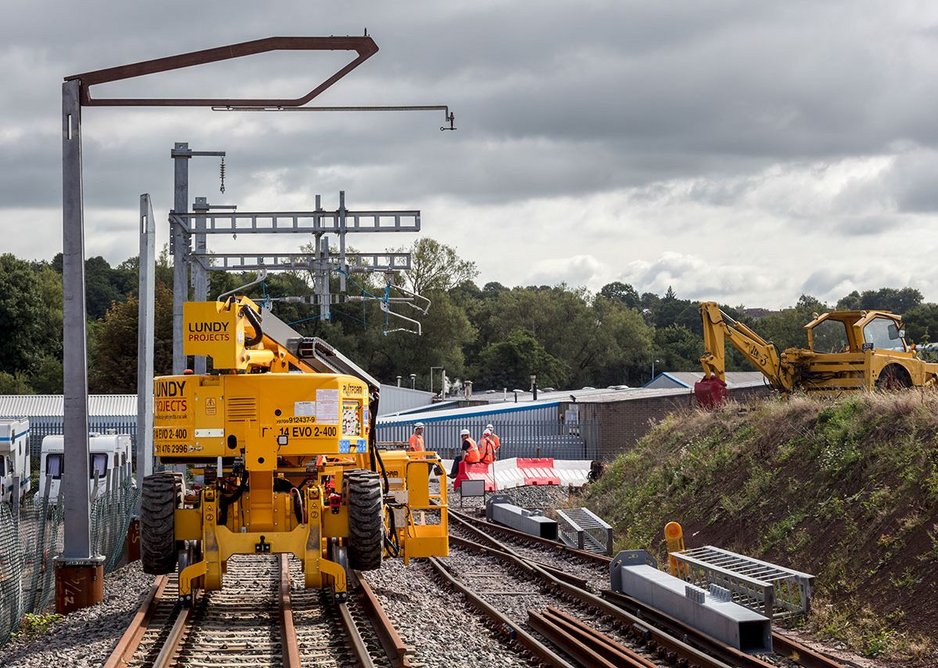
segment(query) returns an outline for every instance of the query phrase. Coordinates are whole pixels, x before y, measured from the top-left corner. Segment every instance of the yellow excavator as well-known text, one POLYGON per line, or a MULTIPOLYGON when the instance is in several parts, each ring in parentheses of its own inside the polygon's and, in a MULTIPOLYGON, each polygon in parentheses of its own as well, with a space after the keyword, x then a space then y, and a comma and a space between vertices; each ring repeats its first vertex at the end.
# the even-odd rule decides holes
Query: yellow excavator
POLYGON ((871 310, 834 311, 815 316, 806 326, 807 348, 789 348, 780 353, 772 342, 767 341, 751 328, 729 316, 714 302, 701 302, 700 307, 704 338, 704 354, 700 359, 705 377, 695 385, 695 394, 702 406, 718 404, 725 396, 725 346, 728 342, 762 373, 773 388, 782 393, 801 391, 810 394, 832 395, 851 391, 931 386, 938 382, 938 364, 924 361, 917 356, 914 346, 907 344, 900 316, 887 311, 871 310))
POLYGON ((370 570, 379 568, 385 555, 404 558, 448 555, 447 501, 444 471, 436 453, 377 449, 375 427, 380 383, 320 339, 301 336, 246 297, 231 296, 216 302, 187 302, 184 307, 184 354, 210 357, 214 371, 204 375, 187 374, 155 378, 154 453, 163 465, 186 465, 204 481, 188 491, 181 473, 166 470, 144 478, 141 509, 141 555, 144 571, 155 575, 179 571, 179 594, 184 603, 191 602, 193 589, 220 590, 228 558, 234 554, 292 554, 303 566, 306 587, 331 589, 339 600, 347 594, 348 569, 370 570))

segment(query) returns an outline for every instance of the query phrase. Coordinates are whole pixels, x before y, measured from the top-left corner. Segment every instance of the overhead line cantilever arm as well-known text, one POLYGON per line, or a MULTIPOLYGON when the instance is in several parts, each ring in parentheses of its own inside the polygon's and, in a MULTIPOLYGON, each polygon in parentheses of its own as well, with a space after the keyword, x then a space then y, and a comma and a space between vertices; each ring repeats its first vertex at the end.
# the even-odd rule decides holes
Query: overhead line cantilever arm
POLYGON ((333 112, 340 111, 344 112, 405 111, 430 111, 443 110, 445 122, 450 126, 441 126, 440 130, 456 130, 454 113, 449 110, 448 105, 384 105, 382 106, 329 106, 309 107, 305 106, 291 107, 272 106, 268 107, 246 106, 226 106, 212 107, 213 111, 291 111, 314 112, 333 112))
POLYGON ((81 105, 86 106, 198 106, 221 107, 239 106, 252 107, 299 107, 313 99, 378 51, 376 43, 368 36, 331 36, 327 37, 271 37, 220 47, 192 52, 78 74, 66 77, 66 80, 81 80, 81 105), (249 99, 175 98, 115 98, 95 99, 91 97, 90 87, 97 84, 111 82, 188 67, 273 51, 283 50, 344 50, 357 52, 357 57, 307 94, 299 98, 272 99, 254 98, 249 99))
POLYGON ((792 388, 790 379, 783 375, 778 352, 774 344, 764 339, 752 329, 723 312, 715 302, 701 302, 700 307, 704 338, 704 355, 699 359, 705 373, 716 375, 720 380, 725 381, 725 344, 727 340, 768 379, 771 385, 779 390, 790 391, 792 388))

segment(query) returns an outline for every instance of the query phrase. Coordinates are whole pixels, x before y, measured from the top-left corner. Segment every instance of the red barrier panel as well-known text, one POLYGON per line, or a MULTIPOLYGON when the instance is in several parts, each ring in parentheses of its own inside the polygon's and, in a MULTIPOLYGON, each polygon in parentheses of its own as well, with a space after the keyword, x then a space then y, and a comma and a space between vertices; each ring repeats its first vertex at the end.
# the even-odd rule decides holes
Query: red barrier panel
POLYGON ((489 469, 490 465, 482 463, 467 464, 463 459, 458 463, 457 474, 453 482, 454 491, 459 489, 463 480, 474 479, 485 479, 485 491, 495 491, 495 484, 494 480, 489 474, 489 469))
POLYGON ((522 473, 525 485, 560 485, 560 479, 553 470, 554 464, 554 458, 517 458, 517 467, 522 473))

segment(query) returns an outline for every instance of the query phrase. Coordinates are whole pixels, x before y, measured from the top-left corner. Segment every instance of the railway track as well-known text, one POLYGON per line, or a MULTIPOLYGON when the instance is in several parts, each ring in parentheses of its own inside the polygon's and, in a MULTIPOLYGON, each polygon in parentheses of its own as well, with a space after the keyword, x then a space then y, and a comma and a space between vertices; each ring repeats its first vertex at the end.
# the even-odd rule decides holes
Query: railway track
MULTIPOLYGON (((431 563, 451 585, 460 589, 473 605, 491 619, 493 628, 512 628, 509 636, 520 637, 525 633, 539 644, 540 648, 527 638, 519 642, 542 661, 553 666, 582 665, 608 665, 599 651, 600 647, 611 648, 621 663, 611 665, 643 666, 696 666, 700 668, 727 668, 738 664, 721 661, 649 625, 643 620, 632 616, 575 584, 568 583, 508 551, 452 535, 450 557, 447 561, 431 559, 431 563), (551 617, 551 610, 586 625, 591 638, 585 638, 579 630, 571 630, 551 617)), ((750 662, 749 666, 763 668, 769 665, 750 662)))
MULTIPOLYGON (((596 605, 598 599, 627 617, 617 617, 621 625, 643 626, 652 633, 659 629, 668 636, 684 639, 693 648, 717 658, 726 665, 761 667, 777 665, 784 662, 806 668, 844 668, 843 664, 812 649, 784 634, 773 630, 774 656, 762 658, 754 657, 717 642, 674 619, 662 614, 627 596, 611 592, 608 588, 608 570, 611 559, 603 555, 573 549, 553 541, 529 535, 513 529, 490 523, 450 509, 452 535, 450 540, 455 544, 475 544, 475 549, 522 561, 541 571, 543 579, 555 587, 564 589, 567 594, 590 606, 596 605)), ((675 655, 676 650, 666 650, 675 655)), ((667 645, 667 637, 661 639, 667 645)))
POLYGON ((317 590, 308 590, 292 583, 302 583, 299 563, 284 556, 260 556, 235 555, 229 561, 224 590, 202 593, 188 609, 179 605, 174 575, 159 577, 105 665, 109 668, 125 666, 197 666, 201 668, 248 666, 308 666, 343 668, 347 666, 405 668, 410 665, 410 655, 388 620, 366 582, 353 578, 357 587, 347 602, 335 602, 317 590))

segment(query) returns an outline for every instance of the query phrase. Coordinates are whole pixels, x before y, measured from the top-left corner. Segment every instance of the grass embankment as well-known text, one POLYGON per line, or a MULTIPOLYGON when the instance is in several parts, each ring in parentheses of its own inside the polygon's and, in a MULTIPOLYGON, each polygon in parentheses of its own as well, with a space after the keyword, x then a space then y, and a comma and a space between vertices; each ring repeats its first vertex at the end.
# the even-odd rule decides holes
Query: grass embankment
POLYGON ((630 451, 618 457, 586 494, 588 506, 616 527, 617 549, 650 548, 660 560, 666 552, 661 531, 668 520, 682 523, 687 547, 712 544, 817 575, 813 612, 806 626, 820 637, 840 640, 866 656, 934 660, 938 653, 938 393, 911 391, 899 394, 863 395, 836 401, 806 399, 767 400, 745 409, 733 403, 716 412, 688 411, 669 416, 630 451))

